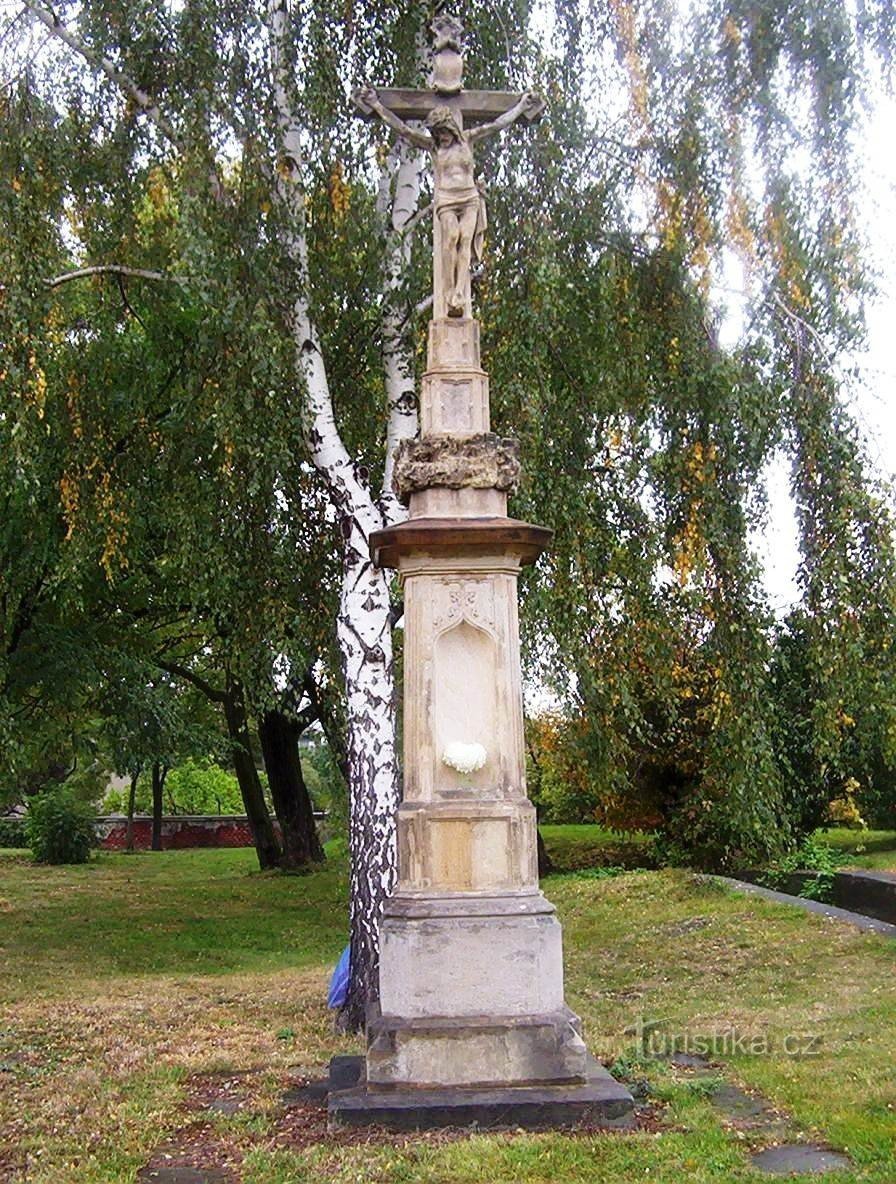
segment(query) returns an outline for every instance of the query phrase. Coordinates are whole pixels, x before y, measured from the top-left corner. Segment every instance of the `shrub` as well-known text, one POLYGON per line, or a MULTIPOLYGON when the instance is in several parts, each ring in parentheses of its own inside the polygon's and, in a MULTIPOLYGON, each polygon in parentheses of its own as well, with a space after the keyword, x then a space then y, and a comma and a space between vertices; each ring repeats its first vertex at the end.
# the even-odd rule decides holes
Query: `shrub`
POLYGON ((844 791, 842 795, 829 803, 827 814, 828 820, 834 825, 859 829, 867 829, 867 825, 862 815, 855 799, 856 792, 861 788, 858 782, 853 778, 848 778, 844 786, 844 791))
MULTIPOLYGON (((166 776, 164 791, 164 811, 177 814, 216 815, 243 814, 244 806, 237 779, 233 773, 211 762, 190 758, 171 769, 166 776)), ((145 769, 138 779, 135 801, 136 814, 147 814, 152 812, 152 793, 151 770, 145 769)), ((104 813, 126 813, 130 788, 126 785, 120 789, 108 789, 103 799, 102 808, 104 813)))
POLYGON ((348 800, 344 780, 330 749, 324 741, 301 747, 300 752, 304 779, 315 810, 328 811, 327 831, 332 832, 346 833, 348 824, 348 800))
POLYGON ((43 863, 60 864, 73 864, 86 862, 95 843, 94 812, 92 805, 77 797, 71 789, 63 786, 51 791, 47 791, 30 800, 26 826, 28 843, 36 860, 43 863))
POLYGON ((25 831, 24 819, 9 817, 2 817, 0 821, 0 848, 25 848, 29 846, 25 831))
POLYGON ((816 873, 802 885, 799 891, 801 897, 825 901, 830 900, 833 892, 834 877, 839 869, 847 860, 847 855, 814 836, 807 836, 799 845, 783 858, 771 864, 764 870, 759 882, 765 886, 774 889, 786 888, 789 876, 795 872, 810 871, 816 873))
MULTIPOLYGON (((206 763, 189 758, 168 773, 165 785, 165 795, 169 802, 173 803, 178 813, 197 814, 242 814, 245 809, 236 775, 213 763, 206 763)), ((151 809, 151 797, 147 803, 151 809)))

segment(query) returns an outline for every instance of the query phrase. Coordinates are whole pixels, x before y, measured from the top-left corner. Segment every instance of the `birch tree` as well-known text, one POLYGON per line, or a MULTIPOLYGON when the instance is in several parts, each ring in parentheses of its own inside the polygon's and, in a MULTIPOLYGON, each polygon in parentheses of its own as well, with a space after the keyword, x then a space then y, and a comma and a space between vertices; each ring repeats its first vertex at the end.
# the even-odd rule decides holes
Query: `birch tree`
MULTIPOLYGON (((384 410, 379 463, 365 464, 340 431, 314 300, 309 218, 310 190, 320 172, 307 158, 315 150, 314 72, 335 26, 342 77, 326 100, 347 102, 349 61, 360 40, 383 56, 396 23, 385 8, 369 13, 360 38, 329 12, 271 2, 260 12, 250 6, 235 15, 235 44, 224 50, 229 20, 209 6, 191 3, 179 14, 160 7, 145 14, 142 28, 135 10, 94 7, 54 9, 26 0, 24 6, 60 53, 42 52, 48 83, 62 105, 105 90, 106 111, 142 136, 141 150, 167 174, 177 174, 182 204, 194 203, 188 268, 176 248, 160 268, 140 267, 133 258, 99 259, 86 255, 77 266, 45 278, 50 289, 101 279, 175 285, 207 300, 215 264, 203 251, 220 249, 215 222, 230 230, 244 214, 245 190, 257 188, 258 234, 269 284, 266 300, 292 341, 292 399, 299 405, 305 453, 327 491, 341 546, 342 576, 336 625, 347 703, 347 756, 351 806, 351 934, 354 972, 346 1022, 359 1026, 376 973, 378 912, 395 878, 393 819, 399 796, 392 635, 394 613, 388 575, 370 564, 369 533, 399 518, 402 511, 391 489, 392 456, 400 440, 416 433, 413 288, 409 281, 412 233, 426 218, 419 208, 422 164, 419 154, 398 145, 375 158, 366 143, 353 151, 363 170, 378 168, 371 221, 378 227, 382 255, 367 297, 379 319, 384 410), (197 75, 219 51, 223 58, 207 77, 197 75), (195 94, 186 89, 191 73, 198 77, 195 94), (311 66, 302 56, 318 54, 311 66)), ((402 60, 416 73, 422 64, 427 8, 422 3, 400 18, 396 44, 409 47, 402 60)), ((258 239, 246 249, 250 267, 258 239)))

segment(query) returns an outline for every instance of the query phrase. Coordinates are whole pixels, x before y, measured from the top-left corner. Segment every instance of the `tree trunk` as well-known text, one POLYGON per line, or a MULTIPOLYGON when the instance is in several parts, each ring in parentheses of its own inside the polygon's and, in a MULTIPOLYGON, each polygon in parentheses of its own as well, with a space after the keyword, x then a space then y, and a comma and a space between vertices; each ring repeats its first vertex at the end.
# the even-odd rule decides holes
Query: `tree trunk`
POLYGON ((554 869, 553 861, 549 855, 540 829, 536 828, 537 842, 537 856, 538 876, 541 878, 551 873, 554 869))
POLYGON ((397 875, 395 816, 399 801, 399 773, 395 743, 395 695, 388 578, 385 572, 375 569, 366 554, 366 539, 363 556, 347 542, 347 554, 354 559, 346 564, 337 629, 343 657, 347 697, 350 818, 350 894, 351 974, 348 998, 339 1019, 348 1030, 359 1030, 364 1026, 367 1004, 378 997, 379 937, 378 928, 384 902, 394 886, 397 875))
MULTIPOLYGON (((290 29, 285 0, 268 0, 269 43, 275 104, 281 136, 281 163, 274 177, 273 195, 284 217, 278 238, 299 284, 286 315, 294 343, 296 371, 302 385, 306 444, 313 463, 325 481, 339 518, 344 542, 343 579, 337 630, 347 696, 351 890, 351 974, 348 998, 340 1019, 352 1031, 363 1027, 367 1002, 376 997, 378 985, 378 925, 384 902, 396 879, 395 813, 400 796, 396 754, 394 684, 388 576, 370 564, 368 535, 392 519, 393 500, 387 490, 381 505, 374 498, 365 473, 342 441, 337 424, 319 337, 311 318, 307 294, 309 277, 302 137, 289 44, 290 29)), ((389 417, 386 454, 391 454, 400 438, 412 434, 416 405, 406 381, 414 366, 390 364, 389 417)), ((409 162, 393 212, 399 262, 405 259, 403 236, 410 224, 413 162, 409 162)), ((384 294, 389 302, 397 302, 401 288, 385 275, 384 294)), ((407 314, 392 327, 399 338, 407 314)), ((412 349, 405 336, 404 349, 412 349)))
POLYGON ((281 711, 270 711, 265 713, 259 723, 258 732, 275 811, 281 830, 283 852, 281 866, 286 870, 300 870, 324 860, 324 852, 317 833, 312 804, 304 779, 298 748, 299 727, 281 711))
POLYGON ((253 759, 241 687, 232 683, 227 689, 223 702, 228 731, 232 747, 234 767, 253 837, 261 870, 276 868, 280 865, 281 851, 273 828, 257 770, 253 759))
POLYGON ((156 851, 162 851, 162 827, 164 774, 161 762, 155 761, 152 766, 152 827, 151 850, 156 851))
POLYGON ((134 853, 134 819, 136 796, 136 792, 140 771, 138 770, 131 774, 127 810, 126 837, 125 850, 129 853, 134 853))

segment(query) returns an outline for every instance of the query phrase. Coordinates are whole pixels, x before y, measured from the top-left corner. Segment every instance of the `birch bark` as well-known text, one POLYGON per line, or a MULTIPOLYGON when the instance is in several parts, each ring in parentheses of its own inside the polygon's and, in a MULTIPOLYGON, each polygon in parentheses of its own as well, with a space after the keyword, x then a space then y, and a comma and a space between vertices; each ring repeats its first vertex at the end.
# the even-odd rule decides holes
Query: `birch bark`
POLYGON ((386 469, 382 491, 377 499, 343 444, 336 423, 324 359, 308 305, 308 260, 302 180, 301 128, 292 91, 289 56, 289 16, 286 0, 270 0, 268 11, 272 76, 281 138, 281 159, 275 182, 275 195, 281 206, 281 244, 296 272, 297 294, 286 314, 305 395, 305 435, 311 458, 327 484, 338 515, 343 542, 343 569, 337 629, 347 700, 350 815, 350 929, 352 973, 342 1021, 350 1030, 362 1028, 368 1004, 376 997, 378 978, 378 924, 383 905, 396 880, 395 814, 399 801, 399 773, 396 744, 396 705, 389 578, 371 564, 369 534, 400 517, 402 510, 391 489, 392 459, 399 440, 417 431, 417 409, 407 300, 403 298, 410 253, 409 227, 416 213, 422 164, 419 154, 398 145, 391 154, 379 187, 379 209, 384 225, 386 247, 382 296, 384 351, 388 413, 386 469))

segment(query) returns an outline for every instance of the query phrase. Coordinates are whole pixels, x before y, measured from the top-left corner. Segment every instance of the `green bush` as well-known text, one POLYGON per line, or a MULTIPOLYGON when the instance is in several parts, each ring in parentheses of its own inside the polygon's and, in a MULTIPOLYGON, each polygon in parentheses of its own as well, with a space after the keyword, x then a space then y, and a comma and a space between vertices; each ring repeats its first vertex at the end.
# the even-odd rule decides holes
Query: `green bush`
MULTIPOLYGON (((237 779, 233 773, 213 763, 195 759, 187 759, 169 771, 165 780, 163 806, 164 813, 223 815, 244 813, 244 806, 237 779)), ((145 769, 138 779, 135 806, 137 814, 147 814, 152 812, 152 793, 151 770, 145 769)), ((125 786, 120 789, 109 789, 104 796, 102 807, 104 813, 126 813, 130 787, 125 786)))
POLYGON ((806 836, 800 845, 784 857, 765 868, 759 882, 767 887, 778 890, 786 887, 789 876, 796 872, 809 871, 817 873, 800 888, 799 895, 810 899, 830 900, 833 892, 834 876, 848 858, 844 853, 814 836, 806 836))
POLYGON ((26 826, 28 843, 36 860, 43 863, 60 864, 73 864, 86 862, 96 841, 93 806, 79 797, 69 788, 63 786, 51 791, 47 791, 30 800, 26 826))
POLYGON ((300 751, 304 779, 315 810, 328 812, 327 826, 330 833, 347 833, 347 821, 348 803, 344 780, 328 745, 322 742, 303 747, 300 751))
POLYGON ((207 764, 191 759, 185 761, 168 773, 165 785, 166 805, 173 802, 178 813, 195 814, 242 814, 245 809, 236 775, 215 764, 207 764))
POLYGON ((29 845, 25 831, 24 819, 9 817, 0 819, 0 848, 27 848, 29 845))

